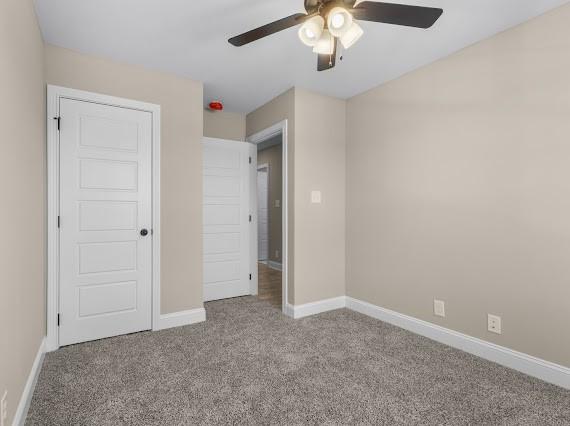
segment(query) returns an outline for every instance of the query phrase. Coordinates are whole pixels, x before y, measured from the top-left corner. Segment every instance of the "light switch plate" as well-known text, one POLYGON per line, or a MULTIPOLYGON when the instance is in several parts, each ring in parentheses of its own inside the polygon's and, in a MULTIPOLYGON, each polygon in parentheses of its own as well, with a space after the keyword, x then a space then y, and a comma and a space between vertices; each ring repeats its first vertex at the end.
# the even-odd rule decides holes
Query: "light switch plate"
POLYGON ((495 315, 489 314, 488 315, 488 331, 491 332, 498 334, 502 334, 502 330, 501 317, 495 315))
POLYGON ((275 200, 275 208, 280 208, 280 200, 275 200))
POLYGON ((441 300, 434 299, 434 315, 442 317, 445 317, 445 302, 441 300))
POLYGON ((322 198, 321 191, 318 191, 316 190, 311 192, 311 203, 318 204, 319 204, 322 202, 322 198))

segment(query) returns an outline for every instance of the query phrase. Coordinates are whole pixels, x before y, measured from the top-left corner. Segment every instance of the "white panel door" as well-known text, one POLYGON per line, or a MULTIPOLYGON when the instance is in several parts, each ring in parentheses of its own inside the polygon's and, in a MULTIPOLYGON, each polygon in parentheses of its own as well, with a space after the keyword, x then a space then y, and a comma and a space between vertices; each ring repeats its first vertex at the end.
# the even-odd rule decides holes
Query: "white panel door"
POLYGON ((151 200, 151 165, 152 113, 62 98, 60 105, 61 126, 60 135, 60 291, 59 310, 60 314, 59 345, 66 345, 144 330, 151 329, 151 275, 152 271, 151 200))
POLYGON ((249 183, 249 155, 250 143, 204 138, 203 147, 203 212, 204 300, 209 301, 246 295, 250 295, 250 277, 249 262, 250 258, 249 183))
POLYGON ((268 201, 269 181, 268 165, 258 165, 257 174, 258 226, 258 260, 268 260, 269 244, 269 234, 268 229, 269 225, 268 210, 268 201))

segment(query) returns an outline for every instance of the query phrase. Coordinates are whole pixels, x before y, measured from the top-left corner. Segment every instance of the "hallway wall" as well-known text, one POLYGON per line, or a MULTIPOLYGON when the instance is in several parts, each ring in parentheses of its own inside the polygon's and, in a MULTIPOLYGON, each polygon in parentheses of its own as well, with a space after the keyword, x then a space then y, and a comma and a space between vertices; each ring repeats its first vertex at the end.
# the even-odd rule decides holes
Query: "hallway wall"
POLYGON ((222 111, 211 111, 207 109, 203 111, 204 117, 204 136, 207 137, 241 141, 245 141, 246 131, 246 114, 222 111))
POLYGON ((281 263, 282 259, 282 199, 282 145, 277 145, 258 151, 258 165, 265 164, 269 164, 268 208, 269 230, 268 234, 269 238, 269 260, 281 263), (279 202, 279 208, 275 204, 277 199, 279 202))

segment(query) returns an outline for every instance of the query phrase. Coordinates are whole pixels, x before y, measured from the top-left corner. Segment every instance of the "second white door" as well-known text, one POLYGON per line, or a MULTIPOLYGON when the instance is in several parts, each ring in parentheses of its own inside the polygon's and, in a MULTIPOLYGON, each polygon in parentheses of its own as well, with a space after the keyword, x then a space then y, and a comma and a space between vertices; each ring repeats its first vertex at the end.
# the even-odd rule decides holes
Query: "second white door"
POLYGON ((250 285, 252 271, 250 271, 250 225, 252 221, 250 209, 250 177, 249 168, 254 166, 249 161, 251 147, 249 143, 208 138, 204 138, 203 147, 203 213, 204 301, 208 301, 247 295, 251 294, 250 285))

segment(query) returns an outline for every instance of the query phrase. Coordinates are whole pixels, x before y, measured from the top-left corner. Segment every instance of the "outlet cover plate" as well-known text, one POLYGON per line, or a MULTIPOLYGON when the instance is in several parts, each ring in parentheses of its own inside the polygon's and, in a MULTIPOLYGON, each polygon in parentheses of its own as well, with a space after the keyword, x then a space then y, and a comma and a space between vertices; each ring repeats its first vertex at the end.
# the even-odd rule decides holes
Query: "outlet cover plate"
POLYGON ((488 314, 488 331, 493 333, 500 334, 502 333, 502 330, 501 317, 496 315, 490 314, 488 314))
POLYGON ((445 302, 441 300, 434 299, 434 315, 441 317, 445 317, 445 302))

